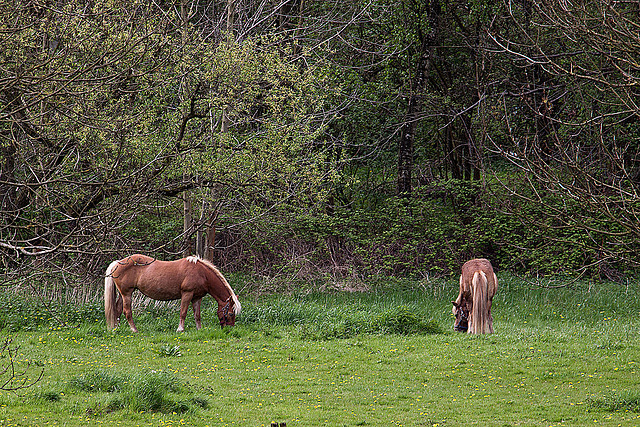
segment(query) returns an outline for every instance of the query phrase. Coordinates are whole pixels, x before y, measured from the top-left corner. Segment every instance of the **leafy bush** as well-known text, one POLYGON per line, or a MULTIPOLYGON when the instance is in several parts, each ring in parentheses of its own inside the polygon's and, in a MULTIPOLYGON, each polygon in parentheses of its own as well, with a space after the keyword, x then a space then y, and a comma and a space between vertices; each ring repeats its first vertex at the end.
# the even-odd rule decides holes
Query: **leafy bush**
MULTIPOLYGON (((387 276, 403 277, 438 276, 456 274, 464 261, 474 257, 490 258, 497 269, 546 275, 559 273, 573 275, 586 265, 596 266, 590 270, 594 276, 613 278, 631 270, 633 266, 603 260, 602 248, 607 248, 606 233, 590 234, 581 225, 562 222, 548 213, 550 207, 568 211, 567 217, 591 217, 582 205, 568 204, 558 193, 544 193, 544 204, 511 199, 509 193, 495 178, 489 177, 485 187, 477 182, 451 179, 434 180, 415 189, 411 199, 403 199, 384 192, 377 194, 376 203, 371 203, 370 192, 365 195, 352 194, 349 203, 332 206, 330 210, 313 209, 306 206, 282 206, 278 211, 258 217, 235 235, 223 230, 219 236, 226 250, 215 255, 225 270, 246 272, 247 265, 255 269, 252 273, 273 278, 285 278, 294 290, 298 279, 312 281, 325 274, 339 278, 387 276)), ((586 226, 618 235, 623 231, 604 219, 593 218, 586 226)))

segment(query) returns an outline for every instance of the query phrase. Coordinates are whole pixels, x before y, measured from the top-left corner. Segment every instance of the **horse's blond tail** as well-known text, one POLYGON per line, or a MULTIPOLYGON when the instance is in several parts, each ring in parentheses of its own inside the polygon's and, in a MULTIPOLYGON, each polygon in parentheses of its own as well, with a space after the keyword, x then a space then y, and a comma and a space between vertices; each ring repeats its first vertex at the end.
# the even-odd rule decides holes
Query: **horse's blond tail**
POLYGON ((473 305, 470 324, 468 332, 471 333, 480 334, 491 333, 491 328, 488 316, 489 316, 488 309, 488 281, 486 275, 483 271, 476 271, 472 279, 473 305))
POLYGON ((113 329, 117 326, 116 307, 116 300, 117 298, 115 282, 113 278, 113 273, 118 265, 118 261, 114 261, 108 267, 105 274, 105 288, 104 292, 105 310, 105 315, 107 327, 109 329, 113 329))

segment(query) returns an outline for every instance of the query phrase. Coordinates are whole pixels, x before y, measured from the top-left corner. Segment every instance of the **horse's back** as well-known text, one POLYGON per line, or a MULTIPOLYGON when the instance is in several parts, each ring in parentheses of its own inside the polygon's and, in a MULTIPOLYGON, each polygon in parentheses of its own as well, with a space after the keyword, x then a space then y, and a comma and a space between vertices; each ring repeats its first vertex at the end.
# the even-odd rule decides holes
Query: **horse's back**
POLYGON ((479 258, 467 261, 462 267, 462 272, 460 281, 461 293, 470 294, 471 290, 472 282, 475 272, 483 272, 486 278, 490 299, 494 295, 497 289, 497 281, 491 262, 487 259, 479 258))
POLYGON ((477 259, 473 259, 466 262, 462 267, 462 274, 466 276, 469 275, 471 278, 475 272, 480 271, 484 272, 488 277, 494 274, 493 268, 491 263, 488 259, 481 258, 477 259))
POLYGON ((145 295, 155 300, 171 300, 180 299, 183 292, 193 292, 200 294, 199 289, 202 285, 203 279, 199 273, 196 265, 186 259, 171 261, 163 261, 144 255, 136 254, 121 260, 122 275, 119 285, 137 289, 145 295))
POLYGON ((169 261, 157 261, 153 264, 145 271, 138 284, 138 289, 146 295, 154 299, 161 300, 167 300, 180 299, 183 293, 192 293, 198 297, 202 297, 207 293, 206 286, 206 277, 203 272, 200 265, 184 258, 179 260, 169 261))

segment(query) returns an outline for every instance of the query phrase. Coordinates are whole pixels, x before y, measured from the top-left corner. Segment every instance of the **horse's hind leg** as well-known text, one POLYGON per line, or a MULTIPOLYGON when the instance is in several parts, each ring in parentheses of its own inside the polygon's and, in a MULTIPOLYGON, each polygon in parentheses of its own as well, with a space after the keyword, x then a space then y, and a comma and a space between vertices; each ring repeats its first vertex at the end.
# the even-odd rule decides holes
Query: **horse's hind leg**
POLYGON ((128 322, 132 332, 138 332, 138 331, 133 320, 132 313, 131 305, 132 297, 131 293, 126 294, 122 294, 122 303, 125 316, 128 322))
POLYGON ((115 316, 117 320, 116 326, 119 322, 123 311, 123 299, 119 294, 116 299, 115 307, 115 311, 116 315, 115 316))
POLYGON ((177 332, 184 332, 184 327, 185 321, 189 306, 193 297, 193 293, 183 293, 181 297, 180 315, 180 319, 178 329, 177 327, 177 332))
POLYGON ((196 326, 197 330, 201 329, 201 299, 197 299, 199 300, 194 300, 193 299, 192 304, 196 326))
POLYGON ((488 303, 488 317, 489 333, 494 333, 493 322, 493 318, 491 314, 491 312, 492 300, 489 300, 488 303))

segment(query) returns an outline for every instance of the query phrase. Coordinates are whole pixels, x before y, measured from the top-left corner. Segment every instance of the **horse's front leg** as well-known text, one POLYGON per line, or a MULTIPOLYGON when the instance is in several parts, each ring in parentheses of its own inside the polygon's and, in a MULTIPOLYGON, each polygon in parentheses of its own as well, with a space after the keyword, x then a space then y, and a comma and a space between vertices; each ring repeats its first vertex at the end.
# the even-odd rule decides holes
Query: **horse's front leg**
POLYGON ((122 304, 125 315, 131 329, 131 331, 137 333, 138 331, 133 320, 131 304, 132 300, 132 293, 122 295, 122 304))
POLYGON ((196 326, 197 330, 201 329, 201 304, 202 298, 195 300, 192 301, 192 304, 196 326))
POLYGON ((181 297, 180 316, 179 325, 176 332, 184 332, 184 327, 185 321, 189 306, 193 297, 193 293, 183 293, 181 297))

